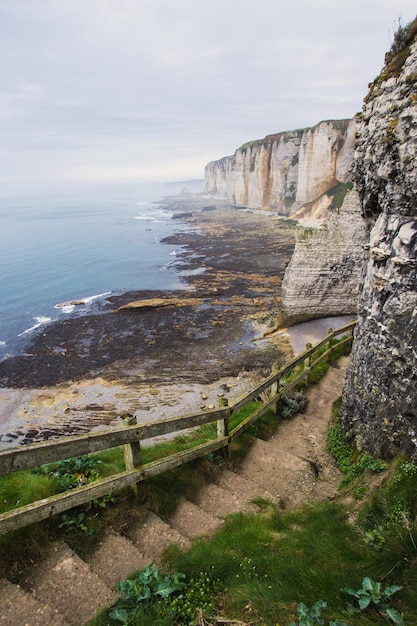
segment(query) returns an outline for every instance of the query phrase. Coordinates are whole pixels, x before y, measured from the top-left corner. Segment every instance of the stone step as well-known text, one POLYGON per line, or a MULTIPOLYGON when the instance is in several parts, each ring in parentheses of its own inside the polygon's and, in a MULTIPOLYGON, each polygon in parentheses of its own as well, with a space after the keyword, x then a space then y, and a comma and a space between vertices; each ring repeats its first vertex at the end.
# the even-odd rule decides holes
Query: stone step
POLYGON ((57 543, 51 549, 47 557, 43 560, 29 573, 28 586, 32 591, 34 596, 38 601, 46 604, 59 611, 66 619, 69 624, 75 626, 80 626, 95 616, 98 611, 116 599, 116 594, 91 570, 87 564, 64 543, 57 543))
POLYGON ((152 512, 148 511, 146 518, 129 531, 129 537, 138 549, 144 556, 148 563, 154 563, 159 564, 161 560, 161 556, 164 550, 170 545, 175 544, 184 550, 190 548, 190 540, 152 512))
POLYGON ((53 610, 50 606, 37 600, 32 594, 27 592, 19 585, 13 584, 5 579, 0 579, 0 626, 69 626, 69 622, 57 610, 53 610))
POLYGON ((198 495, 197 503, 200 508, 216 517, 223 518, 230 514, 235 513, 240 511, 245 512, 254 512, 258 509, 247 500, 241 498, 236 491, 229 490, 225 485, 211 483, 202 487, 198 495))
POLYGON ((303 489, 313 471, 309 462, 298 454, 299 448, 296 442, 289 447, 282 443, 278 434, 266 442, 258 439, 253 445, 247 455, 242 461, 239 467, 239 474, 244 478, 250 480, 269 491, 273 496, 275 501, 284 508, 294 508, 294 505, 304 498, 303 489), (290 501, 284 494, 288 493, 290 485, 294 495, 294 501, 290 501))
POLYGON ((103 539, 96 548, 93 554, 85 559, 91 569, 108 587, 113 588, 116 582, 124 580, 131 574, 137 570, 141 570, 149 563, 149 559, 144 556, 131 541, 121 535, 114 533, 109 533, 103 539))
POLYGON ((205 511, 198 506, 183 498, 181 499, 175 512, 168 520, 169 524, 175 529, 187 538, 192 539, 199 537, 211 537, 223 525, 223 520, 205 511))
POLYGON ((263 487, 248 478, 246 478, 239 473, 224 468, 219 478, 219 485, 237 495, 242 500, 250 504, 254 498, 262 498, 270 501, 279 506, 280 504, 280 499, 278 495, 272 493, 263 487))

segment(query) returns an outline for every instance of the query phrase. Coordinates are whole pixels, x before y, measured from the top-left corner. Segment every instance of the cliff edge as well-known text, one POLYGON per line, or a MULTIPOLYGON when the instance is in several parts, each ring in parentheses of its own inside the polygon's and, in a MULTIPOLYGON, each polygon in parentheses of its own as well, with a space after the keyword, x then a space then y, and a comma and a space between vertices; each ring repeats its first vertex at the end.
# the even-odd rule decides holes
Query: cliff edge
POLYGON ((343 397, 343 418, 345 427, 355 439, 358 446, 387 459, 400 451, 417 461, 417 180, 417 165, 415 159, 417 152, 417 20, 397 32, 393 47, 386 57, 386 63, 380 75, 371 85, 362 110, 357 120, 358 128, 353 177, 360 195, 362 214, 370 229, 369 247, 364 275, 360 286, 357 329, 343 397))
POLYGON ((288 216, 293 214, 302 207, 316 201, 339 183, 344 183, 350 180, 350 168, 353 160, 355 127, 354 120, 332 120, 320 122, 314 127, 268 135, 264 139, 248 142, 235 151, 234 155, 225 157, 207 164, 205 172, 205 186, 207 192, 226 198, 232 203, 258 209, 267 209, 275 211, 281 215, 288 216))
POLYGON ((356 314, 359 283, 365 258, 367 235, 364 221, 361 215, 359 198, 356 189, 349 189, 341 202, 341 206, 328 211, 328 218, 318 227, 307 227, 299 225, 296 231, 296 243, 293 255, 286 269, 282 285, 282 299, 279 323, 289 325, 309 319, 344 314, 356 314))

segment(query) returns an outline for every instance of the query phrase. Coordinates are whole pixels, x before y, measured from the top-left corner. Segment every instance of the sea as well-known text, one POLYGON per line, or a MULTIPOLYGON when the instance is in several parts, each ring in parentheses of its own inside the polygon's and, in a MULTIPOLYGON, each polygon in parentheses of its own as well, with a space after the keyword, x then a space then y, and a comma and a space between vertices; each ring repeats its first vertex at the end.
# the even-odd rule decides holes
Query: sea
POLYGON ((195 193, 203 190, 203 180, 176 183, 100 184, 81 184, 59 188, 40 187, 13 189, 0 195, 0 360, 24 353, 31 337, 48 324, 73 316, 93 313, 107 296, 133 290, 165 290, 185 287, 176 268, 176 257, 181 249, 162 242, 165 237, 191 227, 172 218, 172 214, 164 204, 164 198, 177 195, 186 190, 195 193), (82 306, 73 303, 83 301, 82 306))

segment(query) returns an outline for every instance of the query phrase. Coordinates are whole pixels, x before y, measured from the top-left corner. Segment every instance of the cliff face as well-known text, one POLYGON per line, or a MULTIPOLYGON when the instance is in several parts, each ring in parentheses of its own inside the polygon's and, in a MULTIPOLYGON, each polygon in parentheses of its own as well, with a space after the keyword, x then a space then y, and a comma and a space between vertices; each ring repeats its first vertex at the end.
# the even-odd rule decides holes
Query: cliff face
POLYGON ((329 213, 327 221, 320 228, 310 228, 298 227, 295 250, 286 270, 282 286, 282 323, 291 324, 312 318, 343 314, 355 314, 357 308, 358 288, 365 256, 365 245, 368 240, 364 221, 361 215, 358 193, 352 189, 345 197, 341 207, 329 213))
POLYGON ((247 143, 236 151, 234 155, 209 163, 205 171, 206 191, 228 199, 232 203, 249 207, 274 210, 283 215, 291 215, 301 207, 316 200, 340 182, 346 182, 351 179, 349 170, 353 159, 353 148, 355 125, 352 120, 339 120, 322 122, 311 128, 269 135, 262 140, 247 143))
POLYGON ((405 47, 388 55, 388 62, 380 76, 373 82, 358 122, 358 137, 355 158, 354 177, 360 195, 363 215, 371 229, 366 270, 360 288, 357 329, 343 397, 342 413, 345 427, 356 439, 357 444, 375 454, 388 458, 401 450, 417 461, 417 184, 417 43, 416 39, 417 25, 416 20, 409 31, 405 47))

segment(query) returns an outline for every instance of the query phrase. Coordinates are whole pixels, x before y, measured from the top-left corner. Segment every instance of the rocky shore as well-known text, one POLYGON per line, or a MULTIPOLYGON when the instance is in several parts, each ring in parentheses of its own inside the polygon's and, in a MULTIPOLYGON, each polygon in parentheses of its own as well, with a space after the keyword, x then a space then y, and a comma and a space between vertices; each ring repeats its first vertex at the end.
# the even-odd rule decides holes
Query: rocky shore
POLYGON ((214 406, 220 392, 239 395, 260 375, 269 372, 273 363, 283 364, 288 358, 292 348, 284 335, 263 339, 264 331, 272 324, 278 308, 281 282, 294 247, 294 225, 272 214, 231 207, 225 202, 200 196, 168 199, 167 205, 177 219, 188 223, 193 227, 166 240, 180 248, 174 263, 184 283, 184 290, 169 292, 141 291, 109 296, 95 314, 72 318, 51 324, 33 338, 25 354, 0 362, 0 443, 2 447, 92 430, 117 423, 117 416, 127 411, 136 414, 140 422, 214 406))

